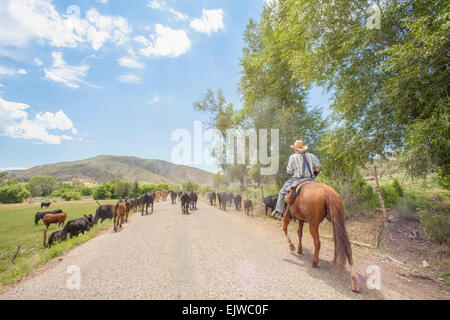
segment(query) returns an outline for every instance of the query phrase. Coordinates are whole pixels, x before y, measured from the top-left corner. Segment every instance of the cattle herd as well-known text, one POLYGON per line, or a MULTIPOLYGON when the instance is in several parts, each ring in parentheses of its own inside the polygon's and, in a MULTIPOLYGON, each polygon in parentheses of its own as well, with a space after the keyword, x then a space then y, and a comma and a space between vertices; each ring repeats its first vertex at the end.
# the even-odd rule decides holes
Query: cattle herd
MULTIPOLYGON (((154 202, 165 201, 170 196, 172 204, 176 204, 177 199, 180 201, 182 214, 189 215, 189 210, 193 211, 197 209, 198 195, 196 192, 179 192, 164 190, 163 191, 147 192, 136 198, 132 199, 128 198, 120 201, 113 205, 101 205, 97 200, 98 206, 94 216, 90 215, 85 215, 81 218, 68 221, 64 226, 68 214, 61 210, 57 210, 45 212, 37 212, 34 220, 36 227, 41 219, 46 227, 44 234, 44 247, 50 247, 57 242, 61 242, 67 240, 68 235, 72 238, 84 233, 89 230, 100 221, 100 223, 107 219, 113 220, 113 228, 116 232, 124 223, 128 222, 128 216, 131 210, 135 212, 140 211, 142 215, 147 215, 154 212, 154 202), (46 243, 47 231, 51 224, 58 224, 62 229, 52 233, 46 243)), ((234 194, 230 192, 225 192, 217 193, 213 191, 208 194, 208 199, 212 207, 218 204, 220 209, 225 211, 228 205, 230 207, 234 204, 236 211, 241 211, 242 197, 240 194, 234 194)), ((277 199, 277 196, 270 196, 263 199, 266 216, 268 208, 274 211, 277 199)), ((251 200, 247 199, 243 201, 244 210, 247 215, 253 215, 253 204, 251 200)), ((51 202, 42 202, 41 207, 49 207, 51 202)))

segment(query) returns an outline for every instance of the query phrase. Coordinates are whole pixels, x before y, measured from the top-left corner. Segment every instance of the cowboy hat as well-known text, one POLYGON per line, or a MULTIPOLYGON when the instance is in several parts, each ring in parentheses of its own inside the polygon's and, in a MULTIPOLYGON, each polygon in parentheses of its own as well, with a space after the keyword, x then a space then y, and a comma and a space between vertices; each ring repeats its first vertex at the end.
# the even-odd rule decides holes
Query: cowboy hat
POLYGON ((308 146, 304 145, 304 142, 301 140, 297 140, 294 145, 291 145, 290 147, 297 151, 299 151, 303 152, 307 150, 308 150, 308 146))

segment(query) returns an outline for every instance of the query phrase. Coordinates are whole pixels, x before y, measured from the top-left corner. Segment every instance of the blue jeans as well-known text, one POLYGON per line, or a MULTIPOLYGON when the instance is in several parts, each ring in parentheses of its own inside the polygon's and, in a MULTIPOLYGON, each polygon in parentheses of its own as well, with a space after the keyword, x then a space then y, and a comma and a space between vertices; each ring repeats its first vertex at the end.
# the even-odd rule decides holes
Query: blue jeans
POLYGON ((294 182, 300 180, 300 178, 292 178, 287 181, 286 182, 280 191, 277 202, 275 210, 281 213, 283 213, 285 204, 284 198, 286 194, 287 188, 291 186, 294 182))

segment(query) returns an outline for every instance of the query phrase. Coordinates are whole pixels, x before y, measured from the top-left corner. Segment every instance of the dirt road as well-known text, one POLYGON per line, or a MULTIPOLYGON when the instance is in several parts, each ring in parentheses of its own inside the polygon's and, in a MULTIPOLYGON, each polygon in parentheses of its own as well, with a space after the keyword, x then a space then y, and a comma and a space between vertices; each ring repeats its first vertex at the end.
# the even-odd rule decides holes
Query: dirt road
MULTIPOLYGON (((313 246, 310 236, 304 236, 303 255, 299 256, 290 252, 282 234, 280 223, 272 220, 250 217, 232 210, 225 212, 200 201, 198 210, 187 216, 181 214, 180 204, 172 205, 167 201, 155 204, 155 212, 150 216, 133 215, 123 229, 116 233, 109 230, 48 264, 35 275, 3 290, 0 299, 423 299, 449 299, 449 293, 430 280, 411 279, 400 276, 405 271, 378 258, 359 252, 354 253, 361 280, 361 293, 355 294, 348 290, 349 272, 337 270, 331 262, 334 248, 332 242, 323 240, 318 269, 313 269, 310 264, 313 246), (369 265, 378 265, 381 271, 380 290, 369 290, 366 285, 369 265), (69 266, 79 271, 79 289, 75 288, 77 273, 67 273, 69 266), (68 279, 72 289, 67 286, 68 279)), ((297 240, 294 229, 290 238, 297 240)))

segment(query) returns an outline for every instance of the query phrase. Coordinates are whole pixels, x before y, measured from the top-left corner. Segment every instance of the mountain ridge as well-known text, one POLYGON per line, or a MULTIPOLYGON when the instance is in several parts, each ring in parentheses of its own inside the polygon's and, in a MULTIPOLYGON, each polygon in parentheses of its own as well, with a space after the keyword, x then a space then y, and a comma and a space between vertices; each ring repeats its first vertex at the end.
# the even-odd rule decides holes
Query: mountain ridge
POLYGON ((50 175, 55 176, 58 181, 81 181, 87 183, 101 183, 109 180, 115 178, 131 181, 137 181, 141 183, 181 183, 185 181, 190 181, 202 185, 208 184, 212 183, 212 173, 200 169, 187 166, 174 164, 165 160, 151 159, 146 159, 130 156, 99 155, 88 159, 74 161, 62 162, 37 166, 15 173, 15 178, 20 181, 28 181, 32 176, 39 175, 50 175))

